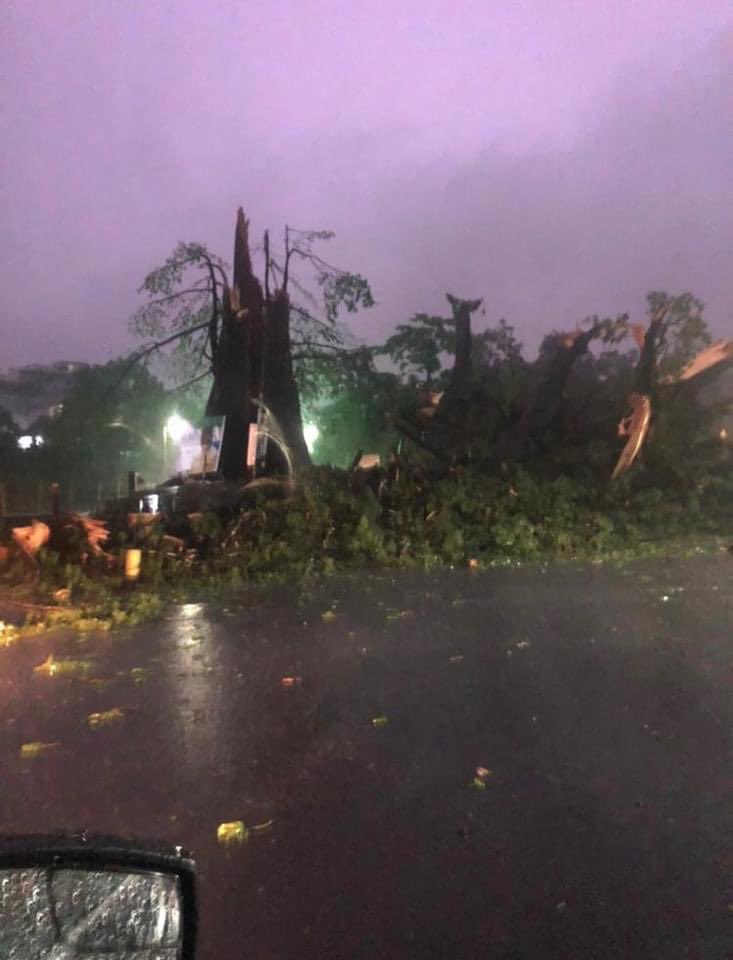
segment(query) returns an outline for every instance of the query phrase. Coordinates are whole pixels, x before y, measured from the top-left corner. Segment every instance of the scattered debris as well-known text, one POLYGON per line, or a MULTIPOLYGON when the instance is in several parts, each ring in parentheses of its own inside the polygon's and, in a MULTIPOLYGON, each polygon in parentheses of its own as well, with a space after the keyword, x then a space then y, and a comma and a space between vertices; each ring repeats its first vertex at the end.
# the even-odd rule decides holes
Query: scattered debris
POLYGON ((454 655, 449 658, 449 664, 458 664, 464 661, 464 655, 454 655))
POLYGON ((414 611, 410 610, 400 610, 388 609, 386 613, 387 620, 391 621, 414 618, 414 611))
POLYGON ((298 676, 283 676, 280 682, 283 687, 289 688, 298 685, 302 684, 302 677, 298 676))
POLYGON ((529 641, 525 639, 516 643, 515 645, 517 649, 525 649, 529 647, 531 645, 529 641))
POLYGON ((628 470, 635 460, 639 453, 648 433, 651 417, 651 404, 648 396, 637 393, 632 393, 629 399, 632 412, 620 421, 618 429, 618 436, 629 438, 619 458, 612 474, 612 480, 616 479, 628 470))
POLYGON ((92 670, 92 663, 88 660, 80 660, 71 658, 55 659, 51 653, 46 660, 41 664, 34 668, 34 674, 51 676, 84 677, 92 670))
POLYGON ((419 418, 429 419, 434 416, 443 397, 444 392, 424 391, 419 393, 417 398, 418 406, 417 414, 419 418))
POLYGON ((234 821, 220 824, 217 829, 217 841, 226 846, 236 844, 241 844, 247 841, 249 836, 249 832, 243 821, 234 821))
POLYGON ((258 834, 269 832, 274 824, 274 819, 270 819, 262 823, 252 826, 251 831, 258 834))
POLYGON ((59 746, 60 742, 29 742, 21 746, 20 754, 22 758, 31 759, 36 758, 59 746))
POLYGON ((136 684, 141 685, 147 681, 149 676, 149 668, 137 667, 130 670, 130 676, 136 684))
POLYGON ((74 514, 71 519, 74 525, 81 526, 86 536, 86 539, 92 551, 96 555, 100 555, 104 553, 101 544, 106 542, 109 538, 109 534, 107 523, 103 521, 89 517, 85 517, 74 514))
POLYGON ((49 525, 33 519, 31 526, 13 528, 11 532, 12 540, 24 556, 37 566, 36 554, 48 544, 64 558, 69 558, 80 551, 80 559, 84 562, 89 552, 96 556, 105 556, 101 544, 109 540, 109 531, 105 521, 75 514, 60 516, 55 516, 49 525))
POLYGON ((161 514, 145 513, 128 513, 127 516, 128 527, 134 530, 139 529, 145 530, 151 528, 162 519, 161 514))
POLYGON ((483 766, 477 766, 475 769, 475 775, 469 786, 471 789, 482 790, 486 790, 486 780, 493 775, 493 771, 483 766))
POLYGON ((381 715, 372 719, 372 723, 375 728, 380 728, 388 726, 388 719, 386 715, 381 715))
POLYGON ((103 726, 111 726, 119 723, 123 721, 125 716, 124 712, 119 708, 112 708, 111 710, 90 714, 87 719, 88 725, 92 728, 97 728, 103 726))
POLYGON ((47 544, 50 538, 50 527, 46 524, 33 519, 31 526, 19 527, 13 528, 11 534, 13 541, 28 558, 35 560, 35 556, 45 544, 47 544))
POLYGON ((336 618, 336 613, 332 610, 328 610, 321 614, 323 622, 333 622, 336 618))

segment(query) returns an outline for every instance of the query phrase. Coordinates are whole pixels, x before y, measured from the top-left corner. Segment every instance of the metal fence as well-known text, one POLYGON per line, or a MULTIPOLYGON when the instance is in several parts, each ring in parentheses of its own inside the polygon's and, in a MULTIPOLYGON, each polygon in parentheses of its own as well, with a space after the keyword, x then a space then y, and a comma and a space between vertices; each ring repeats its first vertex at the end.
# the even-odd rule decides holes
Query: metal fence
MULTIPOLYGON (((22 517, 48 515, 52 510, 52 496, 51 485, 43 481, 30 478, 25 483, 18 480, 0 481, 0 520, 10 520, 14 517, 22 517)), ((90 484, 73 483, 59 486, 58 503, 61 511, 95 514, 99 512, 107 501, 126 495, 128 488, 127 477, 120 476, 113 482, 90 484)))

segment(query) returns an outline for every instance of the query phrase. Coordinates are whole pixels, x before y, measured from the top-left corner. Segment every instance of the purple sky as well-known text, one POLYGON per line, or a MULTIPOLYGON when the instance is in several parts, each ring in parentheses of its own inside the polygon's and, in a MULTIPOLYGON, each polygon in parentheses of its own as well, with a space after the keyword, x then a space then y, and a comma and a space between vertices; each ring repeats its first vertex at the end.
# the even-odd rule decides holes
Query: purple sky
POLYGON ((488 320, 505 316, 532 349, 551 327, 572 327, 588 313, 640 312, 648 289, 691 290, 708 304, 707 316, 717 334, 733 333, 733 12, 729 0, 359 0, 210 0, 5 0, 1 29, 0 200, 3 246, 0 269, 0 367, 59 358, 105 360, 132 345, 126 321, 140 300, 135 292, 147 271, 164 260, 178 240, 200 240, 230 260, 236 206, 243 205, 258 239, 266 225, 278 234, 284 224, 337 231, 324 255, 369 277, 380 306, 351 322, 354 333, 372 343, 415 311, 448 312, 443 293, 485 297, 488 320))

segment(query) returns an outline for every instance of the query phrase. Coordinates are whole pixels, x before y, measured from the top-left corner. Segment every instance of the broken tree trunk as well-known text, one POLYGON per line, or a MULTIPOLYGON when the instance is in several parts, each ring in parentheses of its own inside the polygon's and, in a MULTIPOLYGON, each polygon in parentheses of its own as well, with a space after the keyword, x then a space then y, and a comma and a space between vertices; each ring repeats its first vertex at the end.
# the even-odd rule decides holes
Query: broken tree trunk
POLYGON ((636 393, 650 397, 655 387, 657 368, 657 357, 659 336, 661 332, 663 322, 669 311, 669 304, 663 304, 653 315, 641 345, 639 361, 637 366, 634 389, 636 393))
POLYGON ((477 411, 472 397, 473 381, 471 315, 480 307, 482 300, 465 300, 446 294, 447 299, 451 306, 455 325, 455 359, 449 382, 438 403, 432 418, 431 433, 437 430, 436 441, 440 436, 439 446, 460 457, 466 455, 475 418, 477 411))
POLYGON ((480 306, 483 300, 463 300, 446 293, 447 298, 452 309, 455 326, 455 361, 446 393, 449 403, 452 395, 457 396, 464 392, 472 373, 472 349, 471 316, 480 306))
POLYGON ((293 370, 290 336, 290 305, 287 291, 279 289, 267 301, 265 313, 266 326, 264 376, 264 402, 278 424, 296 470, 310 465, 310 457, 304 438, 299 393, 293 370))
POLYGON ((241 479, 245 472, 246 453, 250 424, 256 421, 256 409, 251 399, 260 393, 263 349, 263 297, 261 285, 253 273, 248 242, 248 223, 240 206, 237 215, 234 251, 234 270, 232 288, 224 290, 220 333, 215 343, 211 341, 213 383, 206 410, 206 416, 226 416, 226 422, 220 460, 220 471, 225 478, 231 480, 241 479))
POLYGON ((521 461, 525 459, 533 443, 541 443, 543 435, 558 414, 563 401, 565 388, 574 364, 587 350, 592 340, 598 336, 607 325, 604 321, 599 321, 584 333, 579 330, 572 333, 558 335, 556 352, 552 357, 546 373, 538 382, 528 402, 522 419, 518 425, 500 436, 496 444, 493 460, 498 461, 521 461))

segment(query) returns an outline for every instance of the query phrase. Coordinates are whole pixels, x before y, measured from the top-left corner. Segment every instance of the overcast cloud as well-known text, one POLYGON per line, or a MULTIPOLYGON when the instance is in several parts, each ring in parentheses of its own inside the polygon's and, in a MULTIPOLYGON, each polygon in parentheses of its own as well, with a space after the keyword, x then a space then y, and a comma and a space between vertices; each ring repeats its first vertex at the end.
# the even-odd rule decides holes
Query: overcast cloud
POLYGON ((446 312, 444 292, 485 297, 487 320, 505 316, 532 349, 550 327, 571 326, 590 313, 640 312, 648 289, 691 290, 706 302, 708 317, 717 334, 733 334, 733 28, 730 2, 692 0, 471 2, 467 0, 240 2, 177 0, 20 0, 6 4, 2 33, 0 332, 0 367, 62 358, 104 360, 133 345, 126 328, 144 273, 166 258, 178 240, 200 240, 229 259, 236 207, 243 204, 256 235, 291 225, 336 230, 328 257, 369 277, 380 305, 351 323, 356 335, 373 342, 415 311, 446 312))

